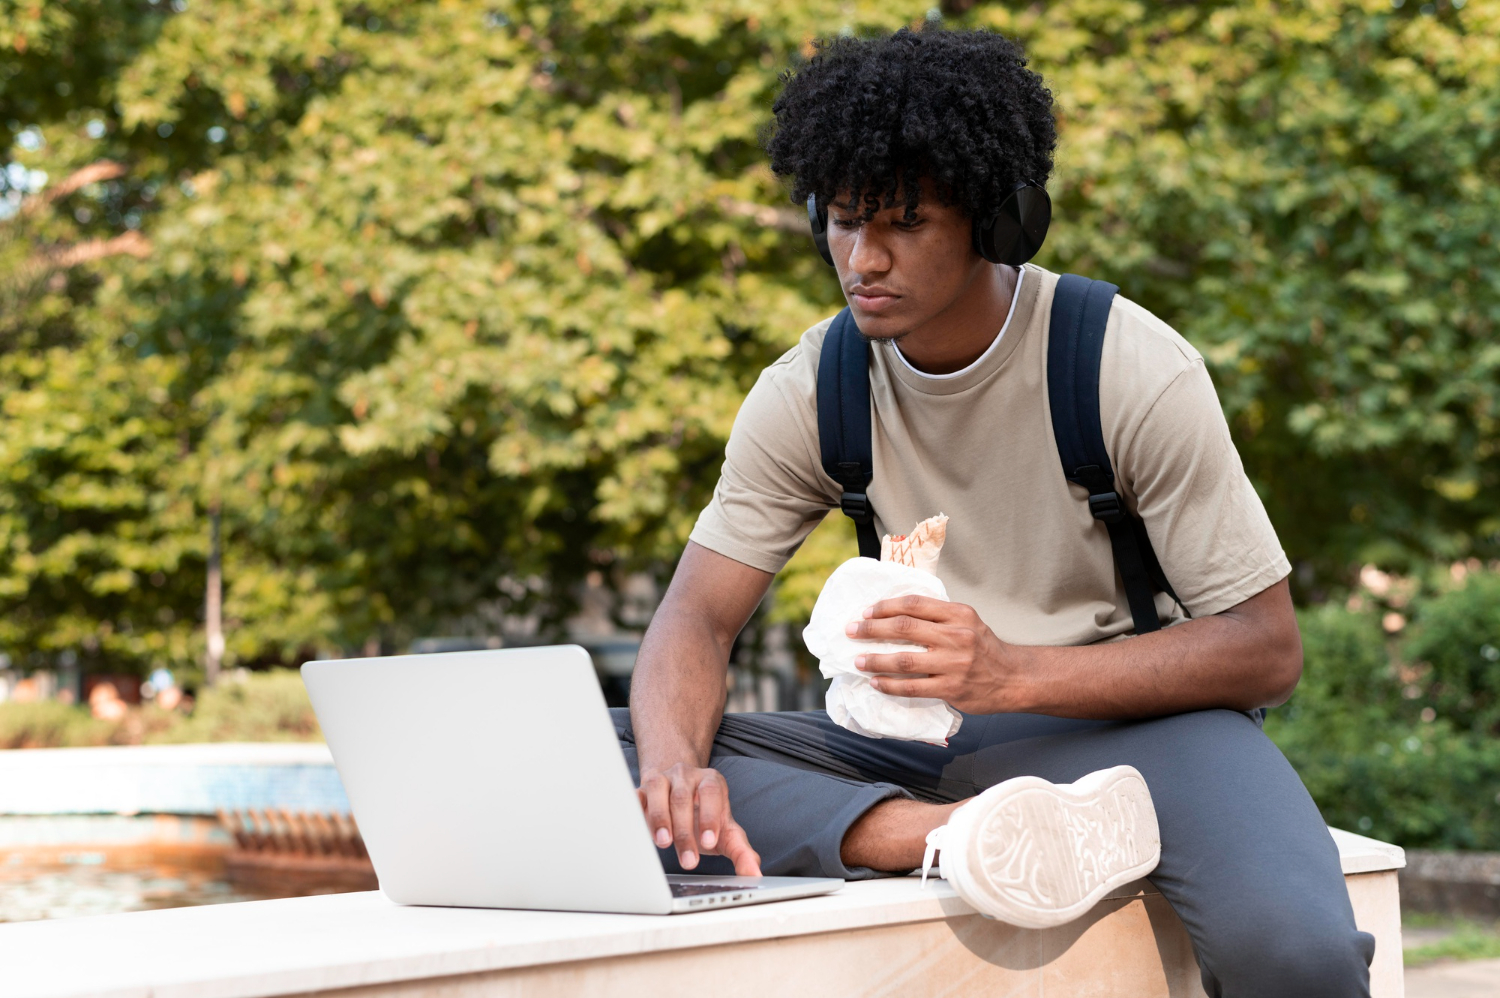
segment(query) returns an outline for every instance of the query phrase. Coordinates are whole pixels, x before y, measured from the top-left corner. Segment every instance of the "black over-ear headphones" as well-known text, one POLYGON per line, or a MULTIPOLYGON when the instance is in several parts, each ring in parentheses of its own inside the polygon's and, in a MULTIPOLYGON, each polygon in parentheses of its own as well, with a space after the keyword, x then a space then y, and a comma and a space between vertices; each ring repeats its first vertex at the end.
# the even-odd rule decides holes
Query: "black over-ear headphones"
MULTIPOLYGON (((1049 228, 1051 213, 1050 199, 1044 188, 1029 181, 1019 181, 995 213, 973 219, 973 246, 981 257, 993 263, 1019 266, 1029 261, 1041 248, 1049 228)), ((832 267, 833 259, 828 244, 828 226, 827 209, 817 203, 817 194, 812 194, 807 201, 808 217, 813 240, 823 260, 832 267)))

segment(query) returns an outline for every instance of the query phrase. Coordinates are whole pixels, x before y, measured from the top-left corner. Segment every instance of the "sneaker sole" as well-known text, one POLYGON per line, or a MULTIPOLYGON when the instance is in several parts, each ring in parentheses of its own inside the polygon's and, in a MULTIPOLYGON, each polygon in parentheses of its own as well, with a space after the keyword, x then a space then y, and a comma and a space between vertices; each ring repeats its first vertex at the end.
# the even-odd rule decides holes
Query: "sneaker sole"
POLYGON ((950 828, 969 847, 950 864, 944 856, 943 871, 954 887, 984 914, 1027 929, 1061 925, 1082 915, 1114 888, 1144 876, 1156 867, 1160 856, 1159 828, 1146 782, 1133 767, 1121 766, 1093 773, 1074 784, 1056 785, 1036 777, 1020 777, 990 788, 953 817, 967 829, 950 828))

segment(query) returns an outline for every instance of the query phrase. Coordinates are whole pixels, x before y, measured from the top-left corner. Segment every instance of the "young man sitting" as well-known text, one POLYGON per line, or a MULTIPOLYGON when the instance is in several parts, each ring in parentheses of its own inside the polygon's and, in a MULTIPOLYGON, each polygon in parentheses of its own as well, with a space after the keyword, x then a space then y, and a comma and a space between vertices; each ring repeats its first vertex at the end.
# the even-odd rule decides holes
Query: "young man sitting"
MULTIPOLYGON (((927 836, 969 799, 1018 776, 1068 784, 1096 771, 1131 765, 1144 777, 1160 828, 1160 860, 1150 878, 1187 925, 1210 996, 1366 995, 1373 937, 1356 931, 1334 844, 1299 778, 1260 729, 1261 708, 1285 701, 1301 676, 1301 644, 1286 581, 1290 566, 1234 448, 1203 359, 1183 338, 1140 306, 1116 296, 1109 312, 1098 385, 1099 423, 1125 507, 1141 519, 1178 600, 1156 596, 1157 629, 1137 633, 1106 529, 1062 472, 1047 399, 1049 318, 1059 277, 1036 267, 992 263, 976 250, 975 220, 991 217, 1019 185, 1046 183, 1056 142, 1051 96, 1015 45, 995 34, 933 31, 830 43, 786 81, 769 147, 773 169, 828 216, 827 246, 859 332, 868 340, 874 477, 868 493, 880 531, 898 533, 941 511, 951 518, 938 573, 953 601, 914 598, 878 603, 848 631, 854 638, 909 641, 928 650, 865 657, 862 667, 885 694, 940 698, 965 714, 948 746, 867 738, 834 725, 824 712, 723 715, 729 648, 781 567, 845 491, 821 465, 816 384, 826 320, 762 374, 737 417, 714 498, 701 516, 640 652, 629 709, 615 715, 649 823, 669 870, 866 877, 906 873, 922 863, 927 836)), ((1032 857, 1034 863, 1078 864, 1080 856, 1032 857)))

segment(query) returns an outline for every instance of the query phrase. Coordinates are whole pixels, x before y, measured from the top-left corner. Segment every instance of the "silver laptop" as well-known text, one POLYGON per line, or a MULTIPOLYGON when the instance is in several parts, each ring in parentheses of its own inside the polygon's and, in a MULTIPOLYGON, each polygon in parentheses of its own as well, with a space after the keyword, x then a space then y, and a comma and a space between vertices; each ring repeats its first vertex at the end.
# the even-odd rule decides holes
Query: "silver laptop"
POLYGON ((687 912, 815 895, 838 889, 844 881, 821 878, 664 875, 587 651, 577 645, 309 662, 301 671, 383 891, 393 901, 406 904, 659 914, 687 912))

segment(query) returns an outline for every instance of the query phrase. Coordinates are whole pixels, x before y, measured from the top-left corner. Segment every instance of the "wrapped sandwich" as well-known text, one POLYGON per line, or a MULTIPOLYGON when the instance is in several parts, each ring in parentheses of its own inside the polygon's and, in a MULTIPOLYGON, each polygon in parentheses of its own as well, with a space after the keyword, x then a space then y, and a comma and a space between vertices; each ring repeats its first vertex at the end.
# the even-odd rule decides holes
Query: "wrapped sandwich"
POLYGON ((869 737, 922 741, 942 745, 959 730, 962 715, 940 699, 891 696, 874 689, 868 675, 854 668, 854 659, 861 655, 927 650, 925 646, 900 641, 878 641, 849 638, 845 632, 848 623, 861 619, 864 609, 880 601, 907 595, 921 595, 947 601, 946 589, 935 573, 949 518, 941 514, 918 523, 908 535, 882 537, 881 559, 854 558, 840 566, 831 575, 820 594, 803 636, 807 649, 819 659, 821 675, 832 680, 825 703, 831 719, 847 729, 869 737))

